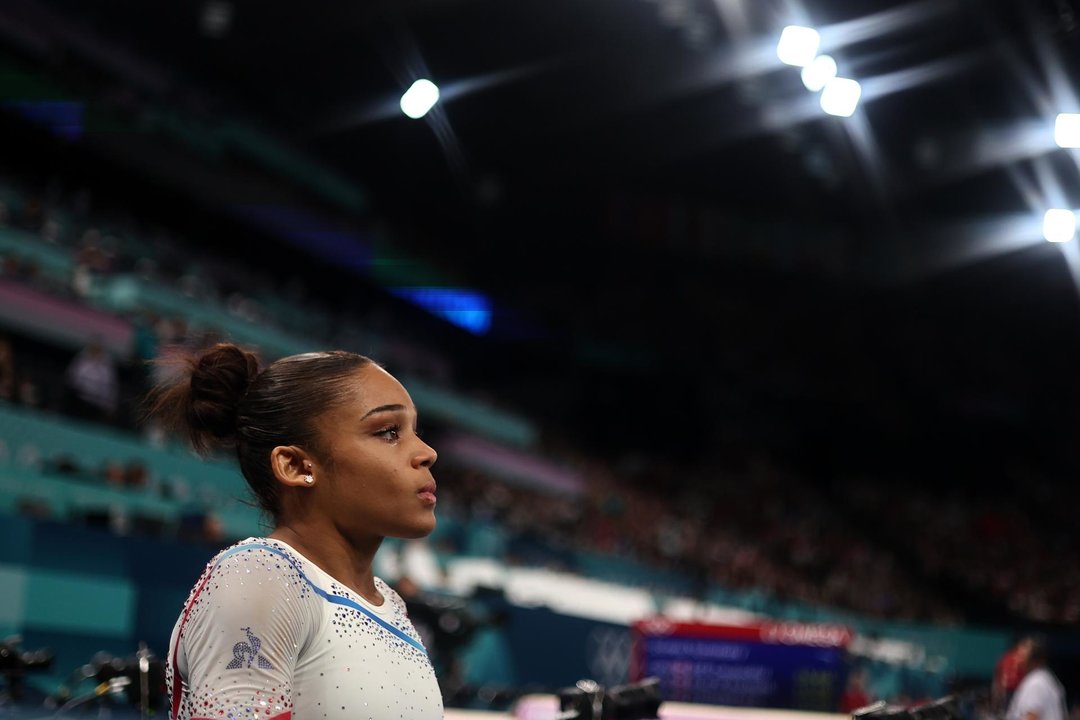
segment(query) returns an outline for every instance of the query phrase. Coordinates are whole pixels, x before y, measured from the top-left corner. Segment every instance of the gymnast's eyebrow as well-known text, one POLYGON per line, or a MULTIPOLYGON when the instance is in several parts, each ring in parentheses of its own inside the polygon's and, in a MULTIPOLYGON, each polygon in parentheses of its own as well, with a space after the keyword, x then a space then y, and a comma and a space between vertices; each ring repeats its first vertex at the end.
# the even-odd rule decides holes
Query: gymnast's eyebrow
POLYGON ((361 421, 372 415, 377 413, 386 412, 404 411, 408 408, 401 404, 387 404, 389 405, 384 405, 374 408, 365 414, 361 419, 361 421))

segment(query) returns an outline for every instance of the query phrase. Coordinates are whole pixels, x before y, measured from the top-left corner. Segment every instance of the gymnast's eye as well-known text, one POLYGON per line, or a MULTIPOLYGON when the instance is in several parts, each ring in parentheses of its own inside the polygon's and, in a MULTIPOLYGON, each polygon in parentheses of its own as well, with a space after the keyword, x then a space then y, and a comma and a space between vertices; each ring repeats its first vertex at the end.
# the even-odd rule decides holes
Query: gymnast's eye
POLYGON ((400 438, 400 426, 394 425, 383 429, 374 433, 376 436, 381 437, 389 442, 397 442, 400 438))

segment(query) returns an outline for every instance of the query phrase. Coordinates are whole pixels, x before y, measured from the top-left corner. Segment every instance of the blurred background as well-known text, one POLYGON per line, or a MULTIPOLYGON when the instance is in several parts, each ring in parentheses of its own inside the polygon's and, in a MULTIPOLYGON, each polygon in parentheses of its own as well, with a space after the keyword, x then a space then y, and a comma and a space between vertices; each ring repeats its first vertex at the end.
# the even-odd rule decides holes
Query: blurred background
POLYGON ((0 637, 0 706, 53 707, 133 667, 139 643, 160 657, 190 587, 217 548, 266 529, 229 457, 200 460, 139 419, 140 396, 161 376, 147 362, 225 339, 256 347, 262 359, 337 347, 376 357, 411 390, 426 438, 440 451, 438 530, 426 541, 384 543, 377 571, 406 597, 438 667, 447 707, 527 714, 522 702, 588 677, 608 686, 659 674, 668 700, 841 713, 877 698, 910 705, 955 691, 969 717, 991 718, 1003 708, 991 688, 996 663, 1019 636, 1035 632, 1048 638, 1052 668, 1074 699, 1080 689, 1077 436, 1080 402, 1080 260, 1073 209, 1080 204, 1080 4, 1073 0, 421 0, 337 2, 5 0, 0 7, 0 637), (743 648, 720 664, 709 643, 743 648))

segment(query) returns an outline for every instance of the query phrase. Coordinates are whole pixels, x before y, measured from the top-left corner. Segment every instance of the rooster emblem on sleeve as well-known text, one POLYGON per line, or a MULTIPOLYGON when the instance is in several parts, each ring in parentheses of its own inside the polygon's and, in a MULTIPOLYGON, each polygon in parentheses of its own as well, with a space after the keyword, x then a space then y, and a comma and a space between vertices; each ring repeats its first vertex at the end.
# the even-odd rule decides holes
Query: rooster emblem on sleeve
POLYGON ((247 635, 247 642, 241 641, 236 643, 233 647, 233 659, 227 664, 226 669, 238 669, 244 667, 251 668, 254 661, 260 669, 273 669, 272 665, 260 652, 262 642, 252 631, 250 627, 240 628, 247 635))

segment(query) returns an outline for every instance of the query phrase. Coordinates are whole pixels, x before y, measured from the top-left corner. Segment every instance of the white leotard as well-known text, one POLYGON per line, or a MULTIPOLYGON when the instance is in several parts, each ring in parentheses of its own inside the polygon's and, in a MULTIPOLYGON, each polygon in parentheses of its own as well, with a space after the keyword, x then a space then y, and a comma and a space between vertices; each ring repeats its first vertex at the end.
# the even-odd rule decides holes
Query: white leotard
POLYGON ((346 720, 434 720, 444 717, 441 696, 431 663, 399 595, 376 577, 376 585, 385 601, 377 607, 339 583, 284 542, 263 538, 249 538, 219 553, 208 565, 189 597, 172 633, 166 678, 171 703, 170 720, 346 720))

